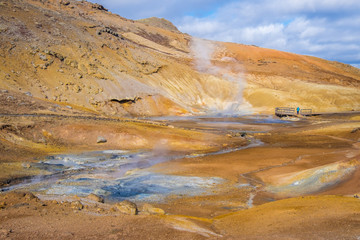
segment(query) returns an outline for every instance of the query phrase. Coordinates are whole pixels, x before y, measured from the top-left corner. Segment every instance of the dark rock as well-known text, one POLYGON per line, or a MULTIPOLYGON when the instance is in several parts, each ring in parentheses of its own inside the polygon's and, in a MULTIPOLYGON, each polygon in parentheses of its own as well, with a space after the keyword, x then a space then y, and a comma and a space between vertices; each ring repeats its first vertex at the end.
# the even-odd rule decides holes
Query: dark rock
POLYGON ((357 133, 355 132, 360 131, 360 127, 356 128, 355 128, 350 132, 353 133, 357 133))
POLYGON ((42 28, 42 24, 37 22, 35 22, 36 29, 37 28, 42 28))
POLYGON ((109 10, 105 8, 101 5, 96 3, 92 5, 92 8, 104 11, 108 11, 109 10))
POLYGON ((110 28, 109 27, 105 27, 105 28, 98 30, 97 33, 99 35, 101 35, 103 32, 106 33, 110 34, 116 37, 119 37, 119 34, 110 28))
POLYGON ((65 5, 65 6, 70 5, 70 1, 66 0, 61 0, 60 3, 60 4, 65 5))

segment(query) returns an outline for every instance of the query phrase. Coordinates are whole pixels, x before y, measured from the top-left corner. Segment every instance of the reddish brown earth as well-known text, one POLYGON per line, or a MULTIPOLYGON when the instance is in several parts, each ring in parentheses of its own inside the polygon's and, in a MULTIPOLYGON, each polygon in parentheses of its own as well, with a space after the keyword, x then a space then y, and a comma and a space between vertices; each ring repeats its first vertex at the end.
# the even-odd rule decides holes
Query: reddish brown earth
MULTIPOLYGON (((38 119, 32 128, 19 128, 17 133, 33 143, 33 135, 43 127, 53 135, 53 141, 48 143, 43 152, 24 146, 19 142, 15 143, 17 148, 23 151, 33 151, 39 156, 49 154, 48 147, 59 152, 89 149, 107 149, 116 147, 116 140, 109 138, 108 146, 100 146, 87 136, 88 132, 106 135, 107 129, 116 133, 120 128, 122 133, 131 131, 134 136, 147 140, 150 145, 152 138, 146 137, 155 133, 177 142, 173 150, 191 152, 195 151, 206 152, 233 144, 238 146, 244 144, 243 140, 254 142, 261 140, 265 145, 228 153, 175 160, 155 165, 149 170, 162 173, 186 176, 219 177, 226 180, 205 195, 193 196, 170 196, 165 202, 151 203, 165 211, 165 215, 152 215, 141 210, 142 203, 138 202, 139 215, 133 216, 125 215, 115 209, 113 203, 92 203, 83 198, 69 196, 53 201, 39 194, 40 199, 13 193, 4 193, 0 195, 1 237, 5 239, 89 239, 107 238, 146 239, 299 239, 355 239, 360 236, 360 200, 354 197, 360 194, 359 177, 359 120, 359 113, 351 113, 314 117, 302 120, 295 125, 253 124, 244 125, 244 129, 258 128, 267 129, 265 133, 248 134, 245 138, 228 135, 230 130, 224 130, 210 134, 208 126, 190 130, 180 128, 181 122, 174 122, 172 127, 163 126, 158 122, 124 121, 114 122, 109 119, 95 120, 91 119, 83 120, 80 128, 76 120, 69 118, 44 118, 39 123, 38 119), (307 188, 289 195, 284 185, 283 192, 270 192, 275 187, 287 183, 289 175, 303 177, 300 173, 329 165, 355 166, 355 172, 338 178, 337 183, 315 192, 307 192, 307 188), (85 205, 83 210, 74 209, 70 202, 79 200, 85 205), (86 145, 79 144, 78 136, 83 134, 88 141, 86 145), (73 138, 66 134, 69 128, 77 132, 73 138), (250 182, 256 188, 235 186, 250 182), (253 194, 253 207, 249 207, 249 198, 253 194), (96 126, 103 130, 97 131, 96 126)), ((27 174, 37 174, 23 167, 26 152, 17 154, 13 153, 13 158, 1 159, 3 184, 19 182, 11 176, 23 177, 27 174), (17 163, 11 168, 3 168, 8 164, 17 163)), ((12 123, 27 121, 35 117, 24 117, 12 123)), ((196 127, 192 122, 183 123, 185 128, 196 127)), ((12 132, 6 128, 1 131, 2 137, 12 132)), ((128 148, 136 148, 136 144, 128 148)))

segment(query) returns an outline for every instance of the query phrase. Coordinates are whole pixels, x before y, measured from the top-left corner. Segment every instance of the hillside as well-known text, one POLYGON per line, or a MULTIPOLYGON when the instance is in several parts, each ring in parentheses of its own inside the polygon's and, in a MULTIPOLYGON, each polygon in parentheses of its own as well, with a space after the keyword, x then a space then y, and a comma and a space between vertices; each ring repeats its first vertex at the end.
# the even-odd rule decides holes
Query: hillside
POLYGON ((128 20, 112 13, 100 5, 82 1, 49 0, 45 1, 27 0, 0 1, 0 88, 30 94, 35 98, 53 103, 70 105, 76 108, 112 115, 125 116, 143 116, 259 112, 269 113, 277 106, 299 106, 317 111, 339 111, 360 110, 360 70, 345 64, 253 46, 209 41, 194 38, 181 32, 167 20, 154 18, 137 21, 128 20))

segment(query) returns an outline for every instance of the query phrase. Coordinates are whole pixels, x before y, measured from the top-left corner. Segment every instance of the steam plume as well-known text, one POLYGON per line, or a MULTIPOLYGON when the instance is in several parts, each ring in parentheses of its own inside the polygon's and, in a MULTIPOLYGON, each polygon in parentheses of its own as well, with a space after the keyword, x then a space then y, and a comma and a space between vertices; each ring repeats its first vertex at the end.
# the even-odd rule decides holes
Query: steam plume
POLYGON ((227 67, 221 67, 215 66, 212 62, 214 54, 219 47, 212 42, 207 40, 196 38, 192 38, 191 46, 191 50, 194 58, 194 62, 196 69, 200 72, 205 74, 209 74, 214 76, 230 83, 233 89, 232 90, 236 89, 235 94, 229 98, 229 96, 222 98, 217 96, 215 99, 212 99, 213 104, 207 103, 208 109, 211 113, 231 115, 251 112, 251 105, 243 99, 243 91, 246 85, 246 80, 242 76, 242 70, 241 66, 236 59, 226 56, 225 56, 218 60, 224 63, 229 63, 227 67))

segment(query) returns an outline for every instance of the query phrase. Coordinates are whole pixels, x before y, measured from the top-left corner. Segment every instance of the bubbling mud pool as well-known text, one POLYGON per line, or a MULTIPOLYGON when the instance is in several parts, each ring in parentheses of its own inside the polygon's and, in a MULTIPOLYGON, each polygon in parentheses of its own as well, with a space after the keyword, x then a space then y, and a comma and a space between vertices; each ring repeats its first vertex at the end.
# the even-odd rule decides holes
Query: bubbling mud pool
MULTIPOLYGON (((49 156, 37 163, 31 163, 30 168, 40 170, 43 174, 33 177, 15 185, 1 189, 2 191, 17 190, 25 190, 55 197, 76 195, 82 197, 94 193, 103 196, 107 201, 114 202, 125 200, 152 202, 162 202, 170 195, 179 197, 204 195, 211 194, 212 190, 221 184, 225 184, 227 180, 219 177, 207 177, 174 175, 151 171, 151 166, 160 163, 183 158, 193 158, 214 155, 219 155, 235 151, 261 146, 262 142, 253 138, 250 144, 236 148, 226 149, 215 152, 205 153, 181 154, 169 151, 161 152, 146 150, 131 151, 119 150, 91 151, 79 154, 66 154, 49 156)), ((230 117, 224 118, 208 117, 204 118, 172 119, 158 119, 158 121, 165 121, 170 124, 196 128, 216 132, 229 131, 253 133, 257 131, 245 129, 244 125, 254 124, 258 126, 269 124, 292 124, 292 123, 267 116, 245 116, 240 118, 230 117)), ((249 200, 247 205, 252 206, 253 193, 249 200)))
POLYGON ((117 150, 108 150, 104 151, 89 152, 73 155, 75 154, 51 156, 41 162, 31 164, 31 168, 37 168, 47 173, 47 174, 34 177, 24 182, 2 190, 24 189, 43 194, 56 196, 69 195, 86 196, 91 193, 102 195, 109 201, 117 201, 126 199, 130 200, 147 201, 161 201, 168 195, 192 195, 206 194, 207 190, 224 181, 223 179, 214 177, 207 178, 201 177, 179 176, 169 175, 147 171, 147 168, 157 163, 181 157, 177 155, 159 156, 155 156, 153 152, 138 152, 132 153, 127 151, 117 150))
POLYGON ((104 196, 106 200, 112 202, 124 200, 155 202, 161 202, 168 196, 186 196, 205 195, 219 184, 223 183, 227 180, 217 177, 208 177, 182 176, 163 174, 157 172, 153 172, 147 169, 158 163, 181 158, 193 158, 208 155, 212 155, 221 154, 257 146, 262 144, 259 140, 253 143, 243 147, 223 150, 206 154, 198 154, 180 155, 172 153, 160 156, 151 151, 133 152, 122 150, 111 150, 88 152, 77 154, 67 154, 51 156, 40 162, 31 164, 31 168, 36 168, 46 174, 34 177, 11 187, 2 189, 2 191, 17 190, 25 190, 39 193, 43 195, 51 195, 55 198, 58 196, 75 195, 83 197, 93 193, 104 196))

